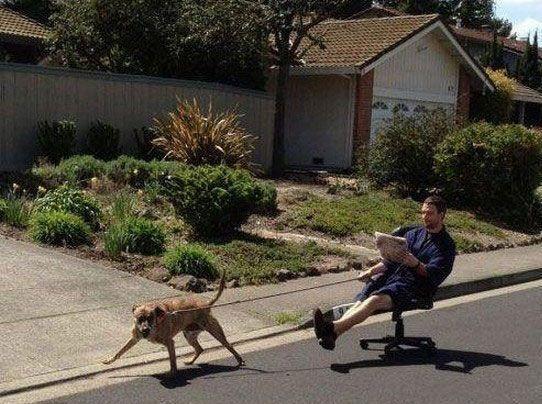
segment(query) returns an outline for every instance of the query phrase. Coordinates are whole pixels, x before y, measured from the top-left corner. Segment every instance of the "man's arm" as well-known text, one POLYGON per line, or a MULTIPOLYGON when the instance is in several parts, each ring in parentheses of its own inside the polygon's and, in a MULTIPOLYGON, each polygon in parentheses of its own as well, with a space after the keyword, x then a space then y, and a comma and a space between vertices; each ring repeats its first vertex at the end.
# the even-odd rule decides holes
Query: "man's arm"
POLYGON ((433 287, 439 286, 450 273, 452 269, 455 258, 455 250, 451 250, 449 251, 443 252, 431 258, 431 260, 426 264, 423 263, 410 253, 406 253, 403 258, 402 263, 407 266, 416 271, 420 276, 428 278, 429 281, 433 287))
POLYGON ((358 275, 357 279, 364 282, 368 281, 371 277, 381 273, 385 271, 386 269, 384 262, 380 262, 373 266, 367 270, 363 271, 358 275))

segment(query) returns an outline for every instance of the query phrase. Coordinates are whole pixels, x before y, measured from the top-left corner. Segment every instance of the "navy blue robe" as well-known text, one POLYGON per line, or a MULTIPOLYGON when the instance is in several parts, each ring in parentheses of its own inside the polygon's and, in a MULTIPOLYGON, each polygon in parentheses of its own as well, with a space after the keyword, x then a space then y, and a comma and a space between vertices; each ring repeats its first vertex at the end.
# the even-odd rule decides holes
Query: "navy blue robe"
POLYGON ((456 252, 455 243, 444 228, 438 233, 429 233, 425 227, 421 226, 407 232, 404 237, 407 241, 408 250, 426 266, 427 278, 421 275, 414 269, 394 262, 384 261, 386 268, 385 272, 378 278, 368 283, 362 291, 356 296, 356 300, 361 301, 374 294, 388 294, 396 307, 406 306, 413 299, 432 296, 438 287, 451 272, 455 258, 456 252))

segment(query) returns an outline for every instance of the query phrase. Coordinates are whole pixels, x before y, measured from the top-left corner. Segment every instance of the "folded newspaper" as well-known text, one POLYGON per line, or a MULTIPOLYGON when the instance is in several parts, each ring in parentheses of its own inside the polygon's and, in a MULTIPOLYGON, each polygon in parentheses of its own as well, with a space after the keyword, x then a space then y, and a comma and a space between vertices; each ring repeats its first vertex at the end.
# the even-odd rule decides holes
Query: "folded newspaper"
POLYGON ((407 244, 406 239, 402 237, 398 237, 383 233, 375 232, 375 243, 382 257, 387 260, 397 262, 400 258, 404 252, 408 252, 407 244))

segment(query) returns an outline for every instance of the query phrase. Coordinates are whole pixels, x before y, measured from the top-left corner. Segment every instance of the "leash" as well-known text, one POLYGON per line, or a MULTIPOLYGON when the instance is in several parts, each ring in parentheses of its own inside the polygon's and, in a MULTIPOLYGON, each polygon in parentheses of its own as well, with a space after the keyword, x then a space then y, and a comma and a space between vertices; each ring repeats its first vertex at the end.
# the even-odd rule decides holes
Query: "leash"
MULTIPOLYGON (((208 308, 215 308, 224 307, 236 304, 251 302, 267 299, 273 298, 296 293, 328 287, 347 283, 352 282, 357 280, 356 278, 333 282, 321 285, 300 289, 272 294, 254 298, 249 299, 237 300, 229 302, 196 308, 178 310, 171 312, 166 313, 169 315, 175 315, 179 313, 195 311, 208 308)), ((181 297, 180 295, 171 297, 181 297)))

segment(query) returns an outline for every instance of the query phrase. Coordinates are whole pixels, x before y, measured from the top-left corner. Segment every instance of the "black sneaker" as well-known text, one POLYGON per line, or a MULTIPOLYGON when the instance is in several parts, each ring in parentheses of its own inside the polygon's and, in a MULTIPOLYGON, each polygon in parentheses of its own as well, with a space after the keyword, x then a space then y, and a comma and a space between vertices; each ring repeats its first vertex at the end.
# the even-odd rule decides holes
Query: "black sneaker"
POLYGON ((331 350, 335 349, 335 341, 337 337, 334 331, 333 323, 325 320, 323 314, 320 309, 316 308, 313 313, 314 329, 319 343, 324 349, 331 350))

